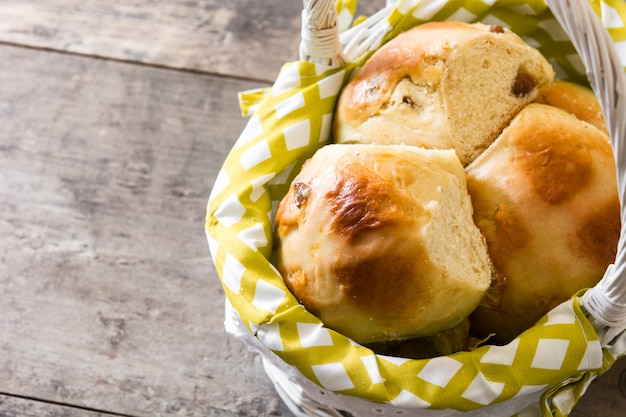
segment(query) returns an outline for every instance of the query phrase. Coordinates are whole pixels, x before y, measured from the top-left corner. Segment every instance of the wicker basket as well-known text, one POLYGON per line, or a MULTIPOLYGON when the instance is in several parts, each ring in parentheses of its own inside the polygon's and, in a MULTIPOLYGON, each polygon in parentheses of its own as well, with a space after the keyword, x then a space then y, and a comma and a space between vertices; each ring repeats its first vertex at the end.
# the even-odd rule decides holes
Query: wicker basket
MULTIPOLYGON (((304 0, 300 65, 285 65, 272 89, 262 89, 241 94, 243 113, 252 116, 218 176, 209 201, 206 230, 211 252, 226 293, 226 330, 261 355, 266 372, 283 400, 296 416, 437 416, 497 416, 568 415, 591 381, 626 352, 626 230, 622 229, 615 263, 609 267, 599 284, 551 311, 541 322, 507 346, 425 361, 401 360, 376 355, 330 330, 304 310, 288 292, 272 263, 272 212, 304 160, 329 140, 328 122, 340 87, 371 52, 403 29, 390 24, 389 17, 401 13, 426 13, 433 17, 447 0, 389 1, 386 8, 346 30, 346 16, 337 13, 335 0, 304 0), (573 354, 578 368, 552 369, 536 376, 526 369, 516 369, 518 362, 503 363, 530 340, 536 350, 543 341, 557 341, 559 325, 564 333, 581 331, 565 343, 569 350, 562 356, 573 354), (311 89, 316 93, 315 111, 321 115, 302 120, 309 110, 311 89), (471 374, 470 380, 453 381, 461 373, 471 374), (499 382, 501 368, 511 375, 499 382), (280 151, 270 145, 279 137, 280 151), (302 79, 314 80, 304 87, 302 79), (416 380, 405 386, 406 379, 416 380)), ((601 102, 610 134, 618 169, 617 175, 623 225, 626 217, 626 76, 615 43, 592 7, 604 7, 604 1, 562 0, 496 1, 481 1, 487 7, 504 2, 519 11, 521 2, 548 15, 558 27, 568 38, 584 68, 583 74, 601 102)), ((343 2, 351 7, 353 12, 356 1, 343 2)), ((623 2, 620 9, 626 22, 623 2)))

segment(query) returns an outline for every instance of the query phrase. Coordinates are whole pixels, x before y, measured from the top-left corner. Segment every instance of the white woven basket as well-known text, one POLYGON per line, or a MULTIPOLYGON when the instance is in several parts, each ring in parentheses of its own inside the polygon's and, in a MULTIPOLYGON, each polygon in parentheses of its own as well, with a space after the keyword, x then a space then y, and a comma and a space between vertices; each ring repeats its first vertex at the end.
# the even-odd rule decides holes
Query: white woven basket
MULTIPOLYGON (((296 369, 283 361, 248 331, 231 305, 226 302, 226 329, 261 355, 265 370, 281 397, 295 415, 301 417, 391 416, 442 417, 471 416, 488 416, 534 415, 541 412, 538 406, 544 390, 470 411, 417 409, 397 407, 389 404, 380 404, 326 390, 306 378, 296 369)), ((585 66, 588 79, 603 108, 612 143, 617 165, 617 178, 621 208, 622 225, 626 223, 626 78, 623 67, 610 37, 586 0, 545 0, 551 11, 570 38, 585 66)), ((332 66, 355 60, 366 52, 377 49, 389 28, 384 18, 396 2, 388 1, 387 7, 360 24, 343 32, 339 31, 334 0, 304 0, 300 54, 302 60, 332 66)), ((599 284, 585 293, 581 300, 582 307, 598 333, 603 347, 611 348, 616 339, 626 328, 626 228, 622 228, 615 263, 609 267, 599 284)), ((620 346, 621 351, 626 351, 626 346, 620 346)))

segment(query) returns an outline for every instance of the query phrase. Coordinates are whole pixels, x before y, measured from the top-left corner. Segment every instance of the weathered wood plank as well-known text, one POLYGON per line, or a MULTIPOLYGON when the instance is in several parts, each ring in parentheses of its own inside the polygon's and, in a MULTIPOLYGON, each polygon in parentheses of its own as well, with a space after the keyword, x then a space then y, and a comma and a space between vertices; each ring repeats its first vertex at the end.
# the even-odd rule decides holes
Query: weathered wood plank
POLYGON ((125 416, 116 415, 90 410, 48 403, 26 399, 13 397, 0 394, 0 415, 7 417, 11 416, 28 417, 120 417, 125 416))
POLYGON ((0 289, 0 392, 133 416, 171 415, 176 416, 283 415, 284 409, 263 374, 257 358, 223 331, 223 293, 209 257, 204 228, 206 202, 219 166, 246 122, 237 115, 236 92, 257 85, 252 83, 0 45, 0 289))
MULTIPOLYGON (((179 68, 265 80, 273 80, 284 62, 297 59, 302 1, 266 0, 261 1, 249 0, 222 1, 218 0, 135 0, 113 1, 89 0, 3 0, 0 4, 0 41, 11 43, 139 62, 175 68, 179 68)), ((384 5, 384 0, 362 2, 363 13, 371 13, 384 5)))
POLYGON ((217 73, 272 80, 283 61, 293 59, 297 50, 297 40, 287 34, 298 33, 300 3, 275 0, 226 2, 215 0, 182 1, 156 0, 101 1, 97 0, 8 0, 0 3, 0 39, 5 42, 61 50, 76 53, 217 73))

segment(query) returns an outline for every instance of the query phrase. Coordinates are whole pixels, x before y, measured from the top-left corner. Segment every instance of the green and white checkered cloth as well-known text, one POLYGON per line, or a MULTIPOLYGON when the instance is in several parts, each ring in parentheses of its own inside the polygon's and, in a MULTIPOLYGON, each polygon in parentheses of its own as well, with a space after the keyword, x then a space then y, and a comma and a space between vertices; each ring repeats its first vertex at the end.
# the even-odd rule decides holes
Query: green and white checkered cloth
MULTIPOLYGON (((287 363, 294 366, 305 376, 325 389, 368 400, 410 408, 472 410, 534 392, 544 392, 543 401, 527 411, 565 417, 593 379, 607 370, 617 358, 626 352, 626 335, 621 335, 611 349, 603 348, 593 327, 583 313, 576 297, 552 311, 533 327, 506 346, 484 346, 473 351, 425 360, 409 360, 378 355, 330 329, 302 307, 289 291, 271 261, 273 254, 273 218, 276 208, 304 161, 331 139, 331 123, 338 94, 350 75, 368 58, 369 52, 354 62, 331 68, 308 62, 293 62, 285 64, 273 86, 240 93, 241 112, 250 118, 219 173, 209 199, 206 229, 210 249, 227 298, 250 333, 287 363)), ((510 28, 543 53, 557 71, 557 77, 586 84, 585 69, 572 45, 543 0, 423 0, 401 1, 387 15, 388 30, 383 39, 388 40, 414 25, 433 20, 457 20, 501 25, 510 28)), ((611 36, 622 62, 626 66, 626 3, 620 0, 591 0, 591 5, 611 36)), ((340 27, 347 28, 354 17, 356 1, 336 1, 340 27)))

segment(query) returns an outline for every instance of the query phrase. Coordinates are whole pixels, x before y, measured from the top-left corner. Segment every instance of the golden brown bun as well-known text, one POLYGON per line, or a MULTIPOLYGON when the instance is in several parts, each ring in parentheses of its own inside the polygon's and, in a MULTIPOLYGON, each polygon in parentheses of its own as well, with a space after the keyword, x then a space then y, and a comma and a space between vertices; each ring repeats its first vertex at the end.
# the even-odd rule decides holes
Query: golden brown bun
POLYGON ((276 217, 278 252, 277 265, 289 288, 305 307, 330 327, 360 343, 366 343, 405 339, 437 333, 458 325, 479 303, 485 294, 493 275, 484 240, 473 222, 471 201, 467 191, 463 167, 452 150, 429 150, 405 146, 363 145, 334 145, 324 146, 305 164, 279 206, 276 217))
POLYGON ((484 335, 495 332, 495 341, 507 342, 531 326, 552 308, 571 297, 580 289, 593 286, 599 281, 608 265, 614 261, 620 228, 620 210, 615 177, 616 168, 609 139, 603 132, 560 109, 542 104, 528 104, 485 152, 466 168, 468 187, 474 206, 476 224, 486 238, 490 256, 501 280, 489 293, 485 301, 472 316, 472 328, 484 335))
POLYGON ((337 106, 334 125, 335 143, 362 143, 403 144, 442 149, 455 149, 464 166, 474 159, 501 131, 521 108, 536 97, 538 87, 553 80, 555 72, 542 55, 509 30, 498 27, 457 22, 431 22, 416 27, 399 35, 375 52, 342 91, 337 106))
POLYGON ((608 130, 605 121, 602 109, 593 91, 586 87, 571 82, 560 80, 541 86, 535 102, 546 104, 560 108, 593 125, 608 135, 608 130))

